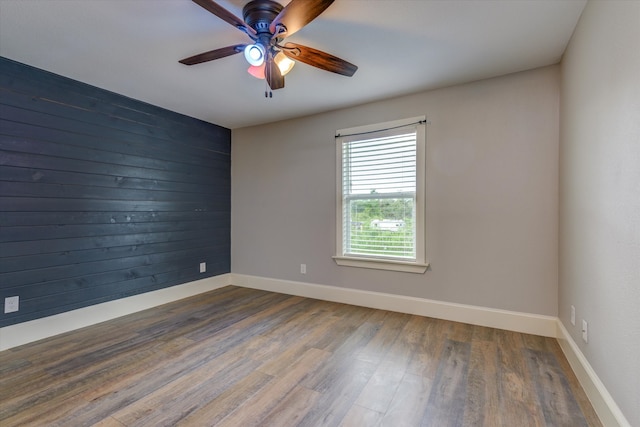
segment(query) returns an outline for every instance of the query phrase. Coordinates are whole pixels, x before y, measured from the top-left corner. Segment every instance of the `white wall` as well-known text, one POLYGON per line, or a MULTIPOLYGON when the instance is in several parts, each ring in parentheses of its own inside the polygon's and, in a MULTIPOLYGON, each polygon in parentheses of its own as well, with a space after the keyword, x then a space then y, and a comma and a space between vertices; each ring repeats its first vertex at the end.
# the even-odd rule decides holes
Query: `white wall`
POLYGON ((558 207, 559 67, 553 66, 498 78, 417 94, 299 119, 234 130, 232 136, 232 268, 233 273, 367 290, 553 316, 557 315, 558 207), (431 269, 423 275, 337 266, 332 259, 335 246, 335 131, 339 129, 425 114, 431 123, 427 128, 427 211, 428 253, 431 269), (300 263, 307 264, 307 275, 300 275, 300 263))
POLYGON ((562 322, 631 424, 640 427, 640 144, 640 1, 590 1, 585 8, 562 62, 560 196, 560 249, 559 314, 562 322), (584 343, 581 338, 580 322, 584 317, 589 323, 589 343, 584 343), (577 326, 570 324, 570 307, 576 306, 577 326))

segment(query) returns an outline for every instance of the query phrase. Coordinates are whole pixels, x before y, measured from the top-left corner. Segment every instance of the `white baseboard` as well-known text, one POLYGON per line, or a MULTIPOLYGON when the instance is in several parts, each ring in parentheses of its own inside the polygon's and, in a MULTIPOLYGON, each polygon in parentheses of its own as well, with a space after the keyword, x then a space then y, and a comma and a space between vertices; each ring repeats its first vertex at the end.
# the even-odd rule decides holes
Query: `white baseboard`
POLYGON ((556 327, 557 317, 509 311, 469 305, 443 302, 419 298, 330 286, 266 278, 232 273, 231 282, 234 285, 348 304, 418 315, 490 327, 555 338, 557 333, 556 327))
POLYGON ((571 367, 588 397, 597 414, 604 426, 632 427, 626 419, 622 412, 613 399, 604 385, 599 378, 578 346, 560 320, 558 320, 557 325, 558 326, 557 337, 559 344, 563 351, 571 367))
POLYGON ((5 350, 45 338, 102 322, 195 295, 230 285, 230 273, 211 277, 142 294, 90 306, 51 316, 0 328, 0 351, 5 350))
POLYGON ((556 337, 556 326, 557 318, 553 317, 430 300, 410 297, 331 286, 289 281, 230 273, 95 305, 6 327, 0 329, 0 351, 102 322, 232 284, 245 287, 368 307, 412 314, 544 336, 556 337))

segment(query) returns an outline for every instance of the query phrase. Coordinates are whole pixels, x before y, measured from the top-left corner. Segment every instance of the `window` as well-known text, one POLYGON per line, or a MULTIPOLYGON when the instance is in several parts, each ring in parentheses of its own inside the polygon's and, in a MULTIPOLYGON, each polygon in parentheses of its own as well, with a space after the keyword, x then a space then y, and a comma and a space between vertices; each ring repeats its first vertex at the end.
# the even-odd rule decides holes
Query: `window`
POLYGON ((404 120, 354 128, 339 130, 336 135, 338 172, 337 187, 337 252, 333 259, 340 265, 421 273, 426 272, 424 216, 425 204, 425 117, 419 117, 404 120))

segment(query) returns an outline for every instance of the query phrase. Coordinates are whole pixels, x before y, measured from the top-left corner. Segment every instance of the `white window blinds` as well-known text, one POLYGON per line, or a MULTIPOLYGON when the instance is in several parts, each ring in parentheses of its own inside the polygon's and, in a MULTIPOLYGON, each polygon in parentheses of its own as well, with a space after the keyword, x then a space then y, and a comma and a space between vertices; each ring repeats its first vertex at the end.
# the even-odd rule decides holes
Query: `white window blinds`
POLYGON ((409 260, 416 260, 416 238, 415 231, 417 151, 416 137, 417 133, 415 124, 396 128, 341 137, 342 147, 342 227, 343 255, 361 255, 409 260))

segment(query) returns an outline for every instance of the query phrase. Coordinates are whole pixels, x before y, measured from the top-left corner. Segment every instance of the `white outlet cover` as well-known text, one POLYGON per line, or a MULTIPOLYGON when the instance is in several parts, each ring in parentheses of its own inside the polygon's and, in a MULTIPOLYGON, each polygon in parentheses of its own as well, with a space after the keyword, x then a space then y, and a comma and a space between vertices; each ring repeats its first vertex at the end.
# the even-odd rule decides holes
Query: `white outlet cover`
POLYGON ((10 313, 19 311, 19 296, 14 296, 10 297, 5 297, 5 302, 4 313, 10 313))
POLYGON ((206 262, 201 262, 199 266, 199 272, 202 273, 206 272, 206 262))
POLYGON ((583 320, 582 323, 582 337, 585 342, 588 342, 588 325, 586 320, 583 320))

